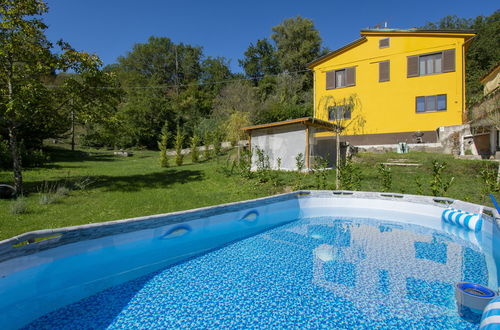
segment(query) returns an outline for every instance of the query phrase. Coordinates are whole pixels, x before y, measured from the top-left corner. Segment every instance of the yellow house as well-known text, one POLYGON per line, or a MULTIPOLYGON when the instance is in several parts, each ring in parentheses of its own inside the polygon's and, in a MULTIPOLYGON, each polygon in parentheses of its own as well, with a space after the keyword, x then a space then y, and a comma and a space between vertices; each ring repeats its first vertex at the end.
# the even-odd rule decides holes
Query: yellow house
MULTIPOLYGON (((375 30, 362 30, 359 39, 308 64, 308 68, 314 71, 314 117, 332 122, 340 115, 347 122, 346 138, 351 144, 358 145, 391 144, 404 141, 409 143, 420 142, 436 142, 437 138, 436 130, 441 126, 460 125, 465 122, 465 54, 468 43, 476 34, 470 31, 454 31, 409 29, 409 30, 379 29, 375 30), (350 111, 342 111, 339 106, 331 106, 333 100, 339 103, 350 96, 355 96, 357 105, 350 111)), ((323 133, 323 137, 332 136, 332 133, 323 133)))

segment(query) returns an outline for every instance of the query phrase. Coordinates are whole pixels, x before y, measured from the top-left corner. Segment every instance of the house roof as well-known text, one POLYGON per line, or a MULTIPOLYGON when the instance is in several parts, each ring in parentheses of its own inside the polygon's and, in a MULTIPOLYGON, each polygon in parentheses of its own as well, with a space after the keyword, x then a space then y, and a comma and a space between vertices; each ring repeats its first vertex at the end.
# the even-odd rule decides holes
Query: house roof
POLYGON ((474 30, 435 30, 413 29, 387 29, 365 29, 360 31, 361 37, 358 39, 348 44, 329 53, 314 60, 307 64, 307 68, 311 69, 319 64, 344 52, 366 41, 366 36, 377 35, 401 35, 399 36, 408 35, 419 35, 423 36, 427 35, 440 36, 461 36, 465 38, 466 42, 474 37, 476 34, 474 30))
POLYGON ((355 40, 348 44, 335 50, 324 55, 314 60, 307 64, 307 68, 311 69, 318 64, 339 54, 360 44, 366 41, 366 37, 362 36, 364 37, 358 38, 360 39, 355 40))
POLYGON ((335 124, 329 122, 314 118, 308 117, 299 118, 283 121, 264 124, 245 127, 241 129, 248 132, 253 130, 262 129, 272 127, 282 126, 294 124, 303 124, 307 126, 311 126, 324 129, 333 131, 335 128, 335 124))
POLYGON ((484 84, 488 78, 489 79, 492 76, 496 74, 500 69, 500 62, 499 62, 491 68, 480 80, 480 82, 484 84))
POLYGON ((361 35, 368 33, 372 33, 395 34, 399 34, 403 33, 406 34, 410 33, 427 34, 449 34, 458 35, 456 34, 465 35, 470 35, 468 34, 474 35, 476 34, 475 30, 468 29, 460 30, 456 30, 434 29, 420 29, 416 28, 404 29, 396 29, 382 28, 380 29, 364 29, 360 31, 361 35))

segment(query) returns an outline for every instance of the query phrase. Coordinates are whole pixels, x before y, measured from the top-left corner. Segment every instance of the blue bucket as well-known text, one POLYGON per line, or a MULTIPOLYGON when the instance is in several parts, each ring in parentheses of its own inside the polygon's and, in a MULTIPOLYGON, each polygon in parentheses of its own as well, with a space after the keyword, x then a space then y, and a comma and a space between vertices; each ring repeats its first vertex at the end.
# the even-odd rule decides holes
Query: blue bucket
POLYGON ((481 285, 472 283, 462 282, 455 285, 455 294, 457 302, 457 307, 459 315, 465 320, 469 322, 476 323, 480 322, 483 311, 490 301, 496 297, 496 293, 490 289, 481 285))

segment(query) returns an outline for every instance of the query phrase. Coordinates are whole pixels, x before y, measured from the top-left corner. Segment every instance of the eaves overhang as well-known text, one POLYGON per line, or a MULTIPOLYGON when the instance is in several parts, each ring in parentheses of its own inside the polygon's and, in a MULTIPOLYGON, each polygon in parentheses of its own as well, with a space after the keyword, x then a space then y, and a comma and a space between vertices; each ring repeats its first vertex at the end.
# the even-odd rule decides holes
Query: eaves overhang
POLYGON ((391 36, 428 36, 451 37, 462 37, 466 40, 472 38, 477 34, 475 30, 440 30, 418 29, 367 29, 359 31, 362 36, 374 36, 378 35, 391 36))
POLYGON ((318 58, 307 64, 307 68, 312 69, 316 66, 352 48, 353 48, 366 41, 366 37, 362 36, 362 37, 346 45, 318 58))
POLYGON ((290 125, 295 124, 302 124, 306 126, 310 126, 330 131, 334 131, 337 126, 333 123, 315 118, 309 117, 300 118, 270 123, 257 125, 245 127, 242 128, 242 130, 248 132, 261 129, 274 127, 290 125))

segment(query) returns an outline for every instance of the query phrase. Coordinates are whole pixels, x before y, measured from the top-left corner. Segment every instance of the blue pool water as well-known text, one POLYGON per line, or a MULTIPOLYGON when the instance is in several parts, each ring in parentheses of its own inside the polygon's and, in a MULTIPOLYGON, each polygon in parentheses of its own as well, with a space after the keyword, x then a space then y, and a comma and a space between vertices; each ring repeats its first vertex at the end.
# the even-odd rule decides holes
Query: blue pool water
POLYGON ((318 217, 300 219, 162 270, 113 287, 50 313, 32 322, 25 328, 180 328, 264 327, 353 328, 474 328, 478 326, 461 320, 456 311, 453 287, 456 282, 467 281, 488 285, 488 275, 484 256, 475 245, 447 234, 420 226, 366 219, 318 217))

